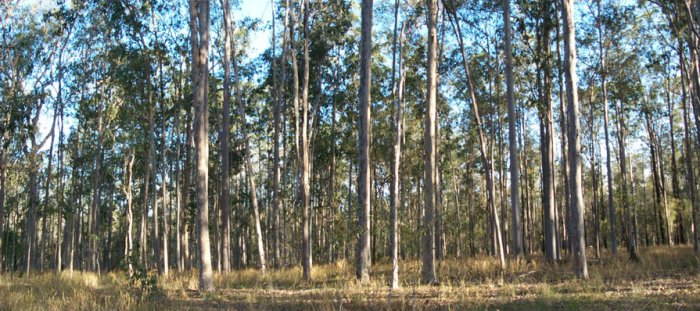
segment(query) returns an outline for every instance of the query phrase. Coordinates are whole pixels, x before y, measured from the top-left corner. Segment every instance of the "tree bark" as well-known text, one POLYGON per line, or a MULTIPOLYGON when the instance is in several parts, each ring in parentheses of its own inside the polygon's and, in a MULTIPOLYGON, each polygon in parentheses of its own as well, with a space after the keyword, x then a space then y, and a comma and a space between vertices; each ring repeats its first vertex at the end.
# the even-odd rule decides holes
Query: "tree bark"
POLYGON ((310 189, 309 180, 310 176, 309 161, 308 119, 309 101, 308 97, 309 87, 309 25, 310 5, 308 0, 303 0, 303 61, 302 84, 302 96, 301 153, 301 184, 302 224, 302 246, 303 276, 305 280, 311 280, 312 258, 312 248, 310 236, 310 189))
POLYGON ((224 48, 225 50, 223 64, 224 68, 223 95, 222 128, 220 134, 221 164, 221 186, 222 230, 221 248, 223 253, 222 260, 222 267, 224 272, 228 272, 231 268, 230 259, 230 199, 229 170, 230 166, 229 159, 229 142, 230 120, 231 115, 230 108, 230 99, 231 95, 230 86, 230 70, 231 48, 232 33, 231 26, 230 0, 222 0, 222 4, 224 15, 224 48))
POLYGON ((570 237, 574 261, 574 272, 578 278, 588 279, 584 230, 584 209, 580 143, 579 132, 579 111, 576 68, 576 56, 574 4, 574 0, 562 0, 562 14, 564 25, 565 63, 565 69, 568 109, 568 122, 569 162, 571 181, 570 185, 572 214, 571 231, 574 235, 570 237))
POLYGON ((368 284, 370 280, 371 261, 370 256, 371 251, 370 236, 371 181, 370 166, 371 132, 371 59, 372 37, 373 0, 363 0, 361 10, 361 32, 360 55, 360 77, 359 98, 360 104, 359 111, 360 115, 359 119, 358 166, 358 225, 359 239, 357 244, 356 265, 356 277, 363 284, 368 284))
POLYGON ((601 83, 601 89, 603 101, 604 115, 605 149, 606 147, 606 169, 608 194, 607 199, 607 205, 609 213, 609 218, 611 242, 611 251, 613 256, 617 254, 617 240, 615 220, 615 211, 613 197, 614 197, 613 186, 613 173, 611 163, 610 146, 610 142, 608 124, 609 123, 608 112, 607 89, 606 78, 607 74, 605 62, 607 53, 603 44, 603 34, 601 16, 601 9, 600 0, 597 0, 597 8, 598 22, 597 20, 599 50, 601 83))
POLYGON ((405 78, 403 71, 403 57, 402 42, 405 23, 402 23, 401 32, 401 36, 398 38, 398 22, 400 3, 396 0, 395 4, 394 21, 392 63, 392 88, 393 88, 395 116, 394 122, 395 134, 392 174, 391 195, 391 228, 390 232, 391 256, 392 270, 390 286, 393 289, 399 289, 398 244, 398 210, 400 203, 399 195, 400 191, 400 175, 401 161, 402 123, 403 113, 402 109, 403 89, 405 78), (397 65, 398 60, 399 81, 397 86, 395 81, 397 65), (399 53, 397 60, 397 48, 399 53))
POLYGON ((514 95, 512 55, 510 21, 510 0, 503 0, 503 10, 506 63, 506 77, 508 110, 509 137, 510 167, 510 192, 512 227, 512 239, 513 254, 517 257, 524 257, 523 236, 521 214, 521 208, 518 195, 519 195, 518 158, 515 108, 514 95))
MULTIPOLYGON (((558 22, 556 28, 556 49, 558 74, 559 100, 560 126, 561 134, 560 139, 562 170, 563 205, 561 209, 557 208, 557 222, 561 224, 561 234, 557 235, 559 251, 557 255, 561 258, 561 249, 565 248, 570 252, 569 234, 570 226, 568 216, 571 204, 570 183, 570 177, 567 153, 567 116, 565 100, 563 69, 564 65, 561 56, 561 31, 562 23, 560 18, 557 18, 558 22)), ((561 1, 555 1, 555 11, 561 12, 561 1)))
POLYGON ((424 207, 425 211, 422 230, 422 264, 421 282, 424 284, 437 284, 438 280, 435 270, 435 244, 434 217, 436 201, 436 172, 437 167, 436 142, 437 102, 437 33, 436 29, 437 23, 437 0, 428 0, 427 3, 428 14, 427 18, 428 36, 427 83, 425 120, 424 131, 424 199, 424 207))
MULTIPOLYGON (((281 60, 275 63, 277 68, 280 72, 280 81, 275 80, 276 84, 277 96, 274 109, 273 158, 273 182, 272 186, 273 198, 273 243, 272 260, 276 268, 281 266, 281 260, 280 245, 280 176, 281 172, 280 165, 280 149, 281 115, 285 100, 286 72, 287 42, 286 29, 288 24, 289 8, 286 6, 284 19, 283 38, 281 60)), ((273 52, 276 52, 275 45, 276 41, 274 31, 274 9, 273 12, 273 52)), ((274 8, 274 0, 272 4, 274 8)))
POLYGON ((199 248, 199 291, 214 291, 209 232, 208 195, 208 167, 209 157, 208 134, 208 67, 209 33, 209 0, 189 0, 191 46, 192 50, 192 71, 194 88, 195 124, 194 128, 195 140, 197 182, 196 183, 199 248))
POLYGON ((550 43, 550 31, 553 26, 550 15, 552 2, 544 0, 543 5, 541 37, 542 62, 541 67, 543 77, 542 82, 541 106, 544 110, 541 125, 542 173, 542 187, 544 223, 544 239, 545 256, 548 261, 552 262, 557 259, 557 227, 555 209, 555 203, 554 164, 553 123, 552 91, 551 87, 552 83, 550 43))

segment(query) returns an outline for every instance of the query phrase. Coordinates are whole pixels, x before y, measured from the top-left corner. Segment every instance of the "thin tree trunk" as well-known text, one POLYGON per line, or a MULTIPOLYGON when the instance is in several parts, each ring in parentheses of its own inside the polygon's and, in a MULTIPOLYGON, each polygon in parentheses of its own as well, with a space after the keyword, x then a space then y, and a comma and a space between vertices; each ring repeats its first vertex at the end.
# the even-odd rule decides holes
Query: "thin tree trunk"
POLYGON ((588 279, 588 272, 587 268, 584 229, 584 209, 580 143, 579 138, 579 108, 577 90, 576 59, 577 51, 576 53, 575 33, 574 0, 562 0, 562 14, 564 25, 565 59, 565 68, 568 110, 568 121, 569 162, 571 178, 571 201, 572 213, 571 231, 574 235, 569 238, 573 242, 572 247, 574 262, 574 272, 578 278, 588 279))
POLYGON ((230 207, 230 199, 229 170, 230 166, 229 159, 229 142, 230 120, 231 115, 230 108, 230 99, 231 95, 230 86, 230 74, 231 42, 232 38, 230 4, 230 0, 222 0, 222 4, 224 15, 224 48, 225 50, 223 63, 224 69, 223 94, 222 128, 220 134, 221 164, 221 192, 222 222, 222 238, 221 248, 223 253, 222 260, 223 271, 228 272, 231 266, 230 261, 230 207))
POLYGON ((550 31, 553 26, 550 15, 551 1, 543 1, 543 11, 544 9, 541 34, 541 48, 543 56, 542 65, 543 81, 541 98, 544 118, 541 121, 542 169, 543 204, 544 238, 545 257, 551 262, 557 260, 557 230, 555 200, 555 189, 553 169, 554 165, 553 124, 552 92, 551 88, 552 80, 551 65, 549 59, 551 57, 550 48, 550 31))
POLYGON ((308 94, 309 90, 309 22, 310 9, 308 0, 303 0, 303 61, 302 84, 302 98, 301 151, 301 181, 302 227, 302 249, 303 275, 305 280, 311 280, 312 258, 312 254, 310 234, 310 190, 309 179, 310 175, 309 164, 308 116, 309 104, 308 94))
POLYGON ((209 0, 189 0, 191 46, 193 63, 192 70, 194 89, 195 123, 194 129, 195 139, 197 181, 196 183, 199 248, 199 291, 214 291, 209 232, 208 195, 208 164, 209 160, 208 131, 208 66, 209 32, 209 0))
POLYGON ((609 218, 611 241, 611 249, 612 255, 617 255, 617 240, 615 220, 615 211, 613 197, 614 197, 613 186, 613 173, 611 165, 610 144, 608 124, 609 123, 608 112, 606 73, 607 73, 605 63, 607 53, 605 50, 603 43, 603 34, 601 18, 601 9, 600 0, 597 0, 598 19, 597 24, 599 39, 599 51, 601 78, 601 89, 603 101, 604 115, 604 128, 605 136, 606 158, 606 169, 608 194, 607 199, 607 205, 609 213, 609 218))
POLYGON ((390 238, 392 270, 390 285, 392 289, 398 289, 399 285, 398 248, 399 250, 398 229, 398 216, 400 185, 401 151, 403 110, 402 104, 403 98, 403 87, 405 79, 403 71, 403 57, 402 42, 405 24, 402 22, 401 32, 401 36, 398 38, 398 20, 400 5, 398 0, 395 2, 394 23, 392 63, 392 86, 394 93, 394 99, 395 118, 394 122, 395 132, 394 152, 392 172, 391 201, 391 234, 390 238), (399 78, 398 85, 395 84, 396 68, 398 68, 399 74, 399 78), (397 60, 397 48, 399 53, 397 60))
POLYGON ((437 35, 436 27, 437 25, 437 1, 433 0, 427 0, 428 17, 427 20, 428 34, 427 85, 427 90, 426 99, 427 105, 425 113, 424 138, 425 149, 424 158, 424 207, 425 211, 422 230, 422 273, 421 282, 424 284, 436 284, 438 281, 435 269, 435 244, 434 217, 436 201, 436 173, 437 165, 435 124, 437 120, 437 35))
MULTIPOLYGON (((274 110, 273 157, 273 182, 272 186, 273 198, 273 243, 272 260, 276 268, 280 266, 281 259, 280 254, 280 172, 280 155, 279 151, 280 147, 281 115, 285 99, 286 73, 287 41, 286 30, 288 22, 289 12, 288 6, 285 10, 284 27, 282 31, 283 37, 281 60, 275 63, 276 67, 281 73, 281 77, 280 81, 275 80, 277 95, 274 110)), ((273 10, 273 52, 276 52, 275 45, 276 41, 274 27, 274 9, 273 10)), ((273 9, 274 7, 274 1, 272 1, 273 9)), ((274 78, 277 71, 274 71, 274 78)))
POLYGON ((510 0, 503 0, 503 12, 505 40, 506 68, 506 78, 507 92, 508 110, 510 165, 510 192, 512 227, 512 242, 513 254, 517 257, 524 257, 523 239, 521 213, 521 209, 518 195, 519 195, 518 159, 515 109, 512 55, 510 21, 510 0))
POLYGON ((363 0, 361 11, 362 18, 360 52, 360 82, 359 95, 360 105, 358 153, 359 157, 358 164, 358 227, 359 239, 357 244, 356 263, 356 277, 363 284, 369 283, 370 279, 371 260, 370 255, 372 246, 370 242, 370 227, 371 185, 370 165, 371 121, 371 63, 373 0, 363 0))
MULTIPOLYGON (((560 35, 562 23, 559 18, 556 28, 556 50, 557 58, 559 97, 560 126, 561 132, 560 141, 562 166, 561 164, 562 175, 564 203, 560 211, 558 211, 557 216, 560 220, 561 225, 561 234, 557 235, 559 242, 559 248, 565 248, 570 252, 569 234, 570 226, 568 217, 571 205, 570 182, 570 176, 567 152, 567 137, 566 133, 567 123, 567 114, 565 100, 563 71, 564 66, 561 55, 560 46, 562 41, 560 35)), ((555 1, 555 10, 561 12, 561 1, 555 1)), ((557 256, 561 256, 559 251, 557 256)))
POLYGON ((589 122, 590 126, 590 139, 591 143, 590 147, 591 157, 591 171, 593 187, 593 198, 592 202, 593 206, 594 228, 594 246, 596 259, 600 259, 600 223, 599 225, 600 217, 600 208, 598 204, 598 192, 597 171, 596 166, 597 166, 595 149, 596 141, 596 137, 594 127, 595 127, 594 123, 595 119, 594 114, 593 101, 591 100, 589 104, 590 112, 590 118, 589 122))

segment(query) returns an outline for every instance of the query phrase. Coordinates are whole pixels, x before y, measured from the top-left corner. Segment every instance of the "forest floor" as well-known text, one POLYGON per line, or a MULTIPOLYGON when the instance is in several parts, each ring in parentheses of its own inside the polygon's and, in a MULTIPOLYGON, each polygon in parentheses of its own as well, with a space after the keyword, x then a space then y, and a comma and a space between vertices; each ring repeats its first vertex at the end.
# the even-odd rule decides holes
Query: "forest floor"
POLYGON ((401 289, 392 291, 387 288, 390 265, 384 261, 373 265, 372 284, 362 287, 357 284, 354 277, 354 267, 344 262, 314 266, 312 282, 302 282, 300 267, 272 271, 265 276, 253 269, 215 275, 216 292, 201 294, 197 291, 197 272, 173 273, 167 278, 158 278, 152 273, 139 279, 130 280, 121 272, 98 275, 90 273, 46 273, 25 277, 10 274, 0 275, 0 310, 75 310, 82 309, 123 310, 127 309, 150 310, 232 309, 237 310, 458 310, 466 309, 515 310, 560 309, 617 310, 657 310, 700 309, 700 257, 694 254, 691 246, 641 248, 641 262, 630 262, 622 249, 616 258, 604 253, 601 259, 589 259, 590 281, 575 280, 570 264, 564 261, 554 265, 547 264, 541 256, 531 256, 527 261, 509 262, 505 272, 500 269, 497 261, 489 257, 481 257, 440 261, 437 271, 441 282, 439 286, 419 286, 420 263, 416 261, 400 262, 401 289))

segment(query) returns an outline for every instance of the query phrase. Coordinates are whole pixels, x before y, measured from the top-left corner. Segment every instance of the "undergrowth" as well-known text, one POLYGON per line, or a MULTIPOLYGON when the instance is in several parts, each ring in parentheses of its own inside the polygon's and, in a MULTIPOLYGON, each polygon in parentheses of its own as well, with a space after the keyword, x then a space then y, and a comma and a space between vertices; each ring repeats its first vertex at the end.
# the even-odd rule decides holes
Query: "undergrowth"
POLYGON ((339 261, 334 263, 314 266, 312 281, 303 281, 301 267, 288 267, 262 274, 257 269, 246 269, 215 275, 216 292, 203 295, 197 291, 197 271, 172 272, 166 277, 158 276, 156 272, 135 268, 131 278, 123 272, 113 272, 100 275, 80 272, 44 273, 20 277, 14 274, 0 274, 0 310, 113 310, 136 309, 261 309, 284 310, 392 309, 403 310, 424 309, 433 310, 468 309, 650 309, 700 309, 700 258, 688 247, 655 247, 642 250, 640 262, 628 261, 623 252, 614 257, 604 252, 600 259, 590 258, 589 265, 590 280, 575 279, 569 262, 549 263, 537 254, 520 261, 510 260, 506 269, 501 269, 497 260, 487 256, 442 260, 437 267, 440 286, 424 286, 420 284, 420 262, 415 260, 400 261, 401 290, 390 290, 387 286, 390 274, 390 264, 386 261, 379 261, 372 266, 372 282, 362 287, 356 282, 352 262, 339 261))

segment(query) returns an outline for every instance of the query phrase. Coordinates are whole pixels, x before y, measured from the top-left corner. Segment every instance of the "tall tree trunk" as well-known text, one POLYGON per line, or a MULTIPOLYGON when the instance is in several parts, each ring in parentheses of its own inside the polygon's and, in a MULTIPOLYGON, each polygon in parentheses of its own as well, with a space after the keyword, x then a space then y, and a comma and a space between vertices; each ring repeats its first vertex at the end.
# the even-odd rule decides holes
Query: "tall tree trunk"
POLYGON ((230 99, 231 95, 230 86, 230 70, 231 48, 232 33, 231 26, 230 0, 222 0, 222 4, 224 15, 224 48, 225 50, 223 63, 224 69, 222 125, 220 136, 221 162, 221 187, 222 231, 221 248, 223 253, 222 260, 223 271, 228 272, 231 266, 230 261, 230 206, 230 199, 229 170, 230 166, 229 159, 229 142, 230 120, 231 116, 230 107, 230 99))
MULTIPOLYGON (((562 23, 560 18, 557 18, 556 33, 556 48, 558 75, 560 127, 561 133, 560 139, 561 157, 561 168, 563 195, 563 200, 564 205, 561 208, 557 207, 557 222, 561 224, 561 234, 557 234, 559 251, 557 255, 560 257, 561 248, 565 248, 570 252, 569 234, 570 224, 567 216, 570 209, 571 203, 569 176, 569 168, 567 156, 567 137, 566 133, 567 123, 567 117, 565 99, 563 70, 564 66, 561 54, 561 31, 562 23)), ((561 1, 554 1, 555 5, 555 11, 561 12, 561 1)))
POLYGON ((597 0, 597 8, 598 22, 597 20, 599 50, 601 82, 601 89, 603 101, 604 117, 605 146, 606 152, 606 169, 608 194, 607 199, 607 205, 609 213, 609 229, 611 237, 611 249, 612 255, 617 255, 617 240, 615 220, 615 211, 613 197, 614 197, 613 186, 613 173, 611 163, 609 130, 608 125, 609 121, 608 114, 607 87, 606 80, 607 73, 605 63, 607 53, 603 44, 603 34, 601 16, 601 7, 600 0, 597 0))
POLYGON ((214 291, 209 232, 208 195, 208 167, 209 157, 208 134, 208 67, 209 33, 209 0, 189 0, 191 46, 192 50, 192 72, 194 85, 195 127, 194 125, 197 180, 196 185, 199 247, 199 291, 214 291))
POLYGON ((584 209, 580 143, 579 134, 579 108, 577 90, 576 59, 577 53, 576 51, 575 34, 574 0, 562 0, 562 14, 564 26, 565 60, 565 69, 568 109, 568 121, 569 162, 571 181, 571 201, 572 212, 571 231, 574 235, 569 238, 572 242, 572 247, 574 262, 574 272, 578 278, 588 279, 588 272, 587 268, 584 229, 584 209))
POLYGON ((437 0, 428 0, 427 4, 428 13, 427 20, 428 34, 427 85, 426 101, 427 105, 425 113, 424 138, 424 198, 424 207, 425 211, 422 230, 422 273, 421 282, 424 284, 436 284, 438 281, 435 269, 435 244, 434 217, 436 201, 436 172, 437 168, 436 141, 435 123, 437 122, 437 35, 436 27, 437 25, 437 0))
POLYGON ((310 236, 310 190, 309 179, 310 175, 309 162, 308 116, 309 104, 308 94, 309 90, 309 26, 310 4, 308 0, 303 0, 303 61, 302 84, 302 98, 301 151, 301 184, 302 224, 302 246, 303 275, 305 280, 311 280, 312 258, 312 248, 310 236))
MULTIPOLYGON (((58 174, 57 179, 59 184, 58 191, 56 225, 56 236, 55 257, 55 268, 58 273, 62 268, 62 238, 61 231, 62 227, 63 209, 65 205, 65 190, 64 171, 65 167, 64 160, 65 149, 64 138, 64 105, 62 99, 62 88, 63 68, 61 63, 59 63, 58 85, 58 92, 57 97, 59 108, 59 113, 60 123, 58 141, 58 174)), ((0 270, 2 270, 2 237, 3 228, 2 224, 3 196, 2 189, 0 189, 0 270)), ((0 153, 0 188, 4 186, 2 185, 3 181, 3 157, 0 153)), ((4 147, 0 143, 0 148, 4 147)), ((59 62, 61 58, 59 55, 59 62)))
POLYGON ((402 125, 403 113, 402 108, 403 86, 404 84, 402 42, 405 23, 402 23, 401 32, 401 37, 398 37, 398 23, 400 4, 398 0, 395 1, 392 60, 392 83, 395 114, 394 125, 395 130, 394 153, 392 167, 391 202, 391 223, 390 236, 392 271, 390 285, 392 289, 399 289, 399 270, 398 263, 399 259, 398 220, 398 209, 401 202, 399 198, 400 188, 401 148, 402 136, 402 125), (396 71, 397 67, 399 72, 399 78, 398 85, 396 85, 396 71), (398 60, 397 57, 397 49, 398 51, 398 60))
POLYGON ((356 276, 362 284, 367 284, 370 280, 371 259, 370 228, 371 184, 370 165, 371 131, 371 59, 373 4, 373 0, 363 0, 361 11, 361 25, 360 62, 360 82, 359 93, 360 109, 358 143, 358 202, 359 206, 358 213, 358 227, 359 239, 357 244, 356 265, 356 276))
POLYGON ((510 21, 510 0, 503 0, 503 11, 506 61, 506 78, 508 109, 510 168, 510 191, 512 225, 512 241, 513 253, 516 257, 520 257, 524 256, 523 239, 521 213, 521 208, 519 200, 518 154, 517 147, 516 118, 514 94, 511 38, 510 21))
MULTIPOLYGON (((273 198, 273 243, 272 260, 275 267, 281 267, 280 248, 280 159, 280 150, 281 115, 285 99, 286 75, 287 40, 286 29, 288 24, 289 8, 285 7, 284 27, 282 31, 283 35, 282 52, 280 61, 275 62, 276 67, 273 76, 275 77, 278 69, 280 72, 280 81, 275 80, 277 94, 274 110, 273 157, 273 182, 272 186, 273 198)), ((274 10, 273 10, 273 52, 277 53, 275 47, 276 41, 274 27, 274 10)), ((274 0, 272 4, 274 8, 274 0)))
POLYGON ((552 262, 557 259, 557 225, 556 221, 554 171, 553 119, 552 94, 551 87, 552 83, 550 43, 550 31, 553 26, 550 15, 552 6, 552 1, 543 1, 543 17, 541 33, 541 48, 543 56, 541 68, 543 77, 541 99, 541 106, 544 111, 541 123, 542 169, 542 187, 544 223, 544 240, 545 256, 548 261, 552 262))

